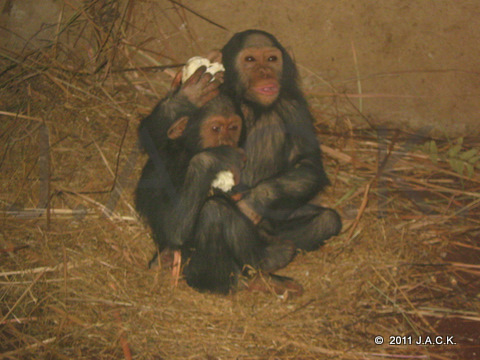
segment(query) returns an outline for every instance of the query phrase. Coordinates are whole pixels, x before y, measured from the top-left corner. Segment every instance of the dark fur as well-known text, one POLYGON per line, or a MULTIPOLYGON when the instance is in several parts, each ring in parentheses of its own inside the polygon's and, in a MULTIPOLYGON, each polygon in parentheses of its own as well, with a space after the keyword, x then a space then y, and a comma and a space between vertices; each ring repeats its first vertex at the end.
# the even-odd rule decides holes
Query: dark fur
POLYGON ((237 208, 229 196, 220 192, 210 196, 211 183, 221 170, 241 169, 243 161, 243 153, 231 147, 201 148, 199 132, 202 122, 212 114, 219 113, 223 101, 219 98, 213 100, 202 109, 191 108, 191 113, 185 112, 183 100, 174 93, 167 96, 141 124, 139 128, 141 143, 149 156, 136 191, 136 203, 138 212, 147 220, 152 230, 154 240, 160 253, 166 248, 180 249, 185 263, 184 274, 189 285, 200 290, 207 290, 220 293, 227 293, 236 283, 239 275, 247 265, 269 271, 288 263, 293 255, 293 248, 288 244, 276 253, 263 239, 256 228, 237 208), (166 134, 168 129, 164 122, 176 119, 175 110, 181 108, 182 114, 190 117, 184 136, 176 140, 169 139, 166 134), (265 260, 267 254, 274 259, 265 260))
MULTIPOLYGON (((190 141, 170 141, 166 133, 174 121, 182 116, 195 116, 196 109, 179 90, 170 93, 140 125, 139 132, 141 143, 149 156, 137 189, 137 209, 149 222, 159 250, 169 247, 182 249, 183 257, 190 258, 184 272, 189 284, 197 289, 225 293, 231 289, 245 265, 272 271, 285 265, 293 256, 287 245, 280 245, 280 250, 267 245, 259 233, 269 233, 294 242, 299 249, 314 250, 341 230, 341 219, 334 210, 313 205, 309 203, 329 182, 323 167, 319 145, 313 127, 313 118, 297 83, 298 74, 294 63, 286 51, 272 35, 254 29, 234 35, 222 50, 224 65, 226 69, 223 91, 234 101, 237 112, 244 115, 241 145, 246 153, 247 161, 240 177, 244 188, 243 199, 263 217, 262 222, 257 227, 238 210, 237 206, 229 197, 220 195, 208 197, 208 189, 217 172, 236 164, 238 152, 224 147, 195 152, 190 141), (263 34, 282 52, 284 66, 280 76, 281 90, 278 99, 267 107, 244 98, 246 88, 243 74, 239 74, 234 62, 250 34, 263 34)), ((195 130, 186 137, 195 136, 195 130)))
POLYGON ((330 182, 323 168, 320 147, 313 128, 313 118, 309 110, 308 105, 297 84, 298 72, 290 56, 273 35, 257 30, 249 30, 235 34, 222 50, 223 62, 226 70, 223 88, 234 100, 238 111, 242 111, 245 118, 245 130, 246 138, 243 144, 248 161, 242 172, 241 180, 249 189, 244 195, 244 200, 264 218, 261 225, 276 235, 292 241, 301 249, 310 250, 316 249, 328 238, 339 233, 341 229, 341 219, 334 210, 311 205, 307 203, 330 182), (237 55, 242 49, 246 39, 252 34, 260 34, 270 39, 271 43, 282 52, 284 67, 279 79, 281 86, 280 95, 274 103, 267 107, 244 99, 246 87, 235 65, 237 55))

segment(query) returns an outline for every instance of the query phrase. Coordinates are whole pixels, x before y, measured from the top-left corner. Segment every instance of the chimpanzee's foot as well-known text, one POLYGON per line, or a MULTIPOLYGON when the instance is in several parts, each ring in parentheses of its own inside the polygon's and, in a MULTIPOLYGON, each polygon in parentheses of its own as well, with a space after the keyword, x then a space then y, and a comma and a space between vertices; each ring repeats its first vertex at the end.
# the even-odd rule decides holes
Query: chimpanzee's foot
POLYGON ((148 269, 154 269, 158 267, 165 268, 170 268, 173 266, 174 256, 174 251, 170 249, 166 249, 161 252, 156 251, 152 258, 149 262, 148 265, 148 269))
POLYGON ((266 272, 273 272, 278 270, 286 266, 291 262, 294 257, 296 253, 296 247, 294 243, 290 241, 278 239, 278 238, 269 236, 268 241, 269 245, 265 248, 266 252, 265 256, 260 265, 261 269, 266 272))

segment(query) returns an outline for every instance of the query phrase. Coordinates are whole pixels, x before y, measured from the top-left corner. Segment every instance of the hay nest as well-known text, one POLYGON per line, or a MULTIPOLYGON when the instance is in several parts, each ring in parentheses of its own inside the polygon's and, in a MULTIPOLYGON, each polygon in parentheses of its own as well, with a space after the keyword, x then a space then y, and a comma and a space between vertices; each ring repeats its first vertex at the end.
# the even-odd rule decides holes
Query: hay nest
POLYGON ((145 159, 136 146, 136 126, 168 88, 171 78, 169 71, 184 59, 182 51, 195 53, 195 35, 185 27, 185 9, 169 2, 159 2, 157 15, 171 20, 154 38, 141 18, 149 15, 145 5, 121 7, 118 2, 86 1, 73 10, 67 1, 54 41, 42 46, 25 46, 23 53, 0 48, 0 154, 1 180, 0 285, 0 359, 424 359, 476 359, 480 351, 480 264, 480 188, 478 139, 435 140, 419 132, 414 134, 394 129, 375 129, 345 95, 336 93, 329 97, 316 96, 315 83, 305 90, 316 115, 326 163, 333 184, 319 201, 337 207, 344 220, 344 231, 318 251, 300 254, 282 273, 298 280, 306 290, 301 298, 283 300, 271 294, 237 293, 226 297, 196 292, 182 282, 174 289, 168 269, 147 270, 146 263, 155 250, 148 231, 134 213, 132 193, 145 159), (414 345, 420 336, 448 343, 444 345, 414 345), (177 57, 170 55, 174 46, 184 46, 177 57), (168 41, 180 33, 186 44, 168 41), (366 125, 363 129, 351 126, 353 120, 366 125), (379 335, 385 340, 381 346, 374 343, 379 335))

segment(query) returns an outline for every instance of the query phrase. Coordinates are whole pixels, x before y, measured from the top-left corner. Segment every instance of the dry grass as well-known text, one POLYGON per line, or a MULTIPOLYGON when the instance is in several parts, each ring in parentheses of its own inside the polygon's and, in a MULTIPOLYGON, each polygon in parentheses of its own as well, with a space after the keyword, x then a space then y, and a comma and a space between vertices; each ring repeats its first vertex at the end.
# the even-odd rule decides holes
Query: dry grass
MULTIPOLYGON (((146 264, 154 250, 148 231, 134 215, 132 193, 145 158, 136 149, 136 125, 169 86, 169 73, 151 72, 182 61, 183 52, 177 55, 168 37, 182 34, 185 44, 195 50, 195 34, 179 26, 185 9, 156 10, 171 22, 168 28, 154 29, 160 37, 151 39, 139 21, 145 8, 117 7, 107 2, 86 1, 84 9, 66 9, 55 41, 44 47, 29 47, 21 54, 0 48, 0 169, 1 232, 0 240, 0 359, 440 359, 473 359, 480 351, 479 259, 480 179, 478 168, 472 177, 453 171, 448 162, 451 143, 437 139, 439 159, 436 163, 416 145, 427 140, 404 132, 352 128, 352 119, 368 123, 347 98, 335 93, 327 98, 314 97, 315 89, 308 89, 314 112, 322 112, 318 125, 324 145, 325 159, 333 185, 320 201, 335 205, 344 217, 344 231, 317 252, 301 254, 281 273, 298 279, 306 290, 302 297, 286 301, 267 294, 239 293, 225 297, 195 292, 183 283, 172 289, 168 270, 146 270, 146 264), (390 335, 412 336, 453 335, 456 346, 387 345, 390 335), (386 343, 380 346, 373 343, 375 335, 385 336, 386 343)), ((479 142, 464 140, 462 151, 479 147, 479 142)))

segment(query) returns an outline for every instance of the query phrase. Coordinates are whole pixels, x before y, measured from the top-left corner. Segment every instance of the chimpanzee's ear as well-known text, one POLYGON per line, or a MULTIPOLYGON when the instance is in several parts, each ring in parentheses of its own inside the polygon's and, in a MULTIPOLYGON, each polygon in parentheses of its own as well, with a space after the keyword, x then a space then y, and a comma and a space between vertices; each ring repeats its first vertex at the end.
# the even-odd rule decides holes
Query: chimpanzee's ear
POLYGON ((183 135, 189 119, 187 116, 183 116, 174 122, 170 127, 167 132, 167 135, 169 139, 173 140, 177 139, 183 135))

